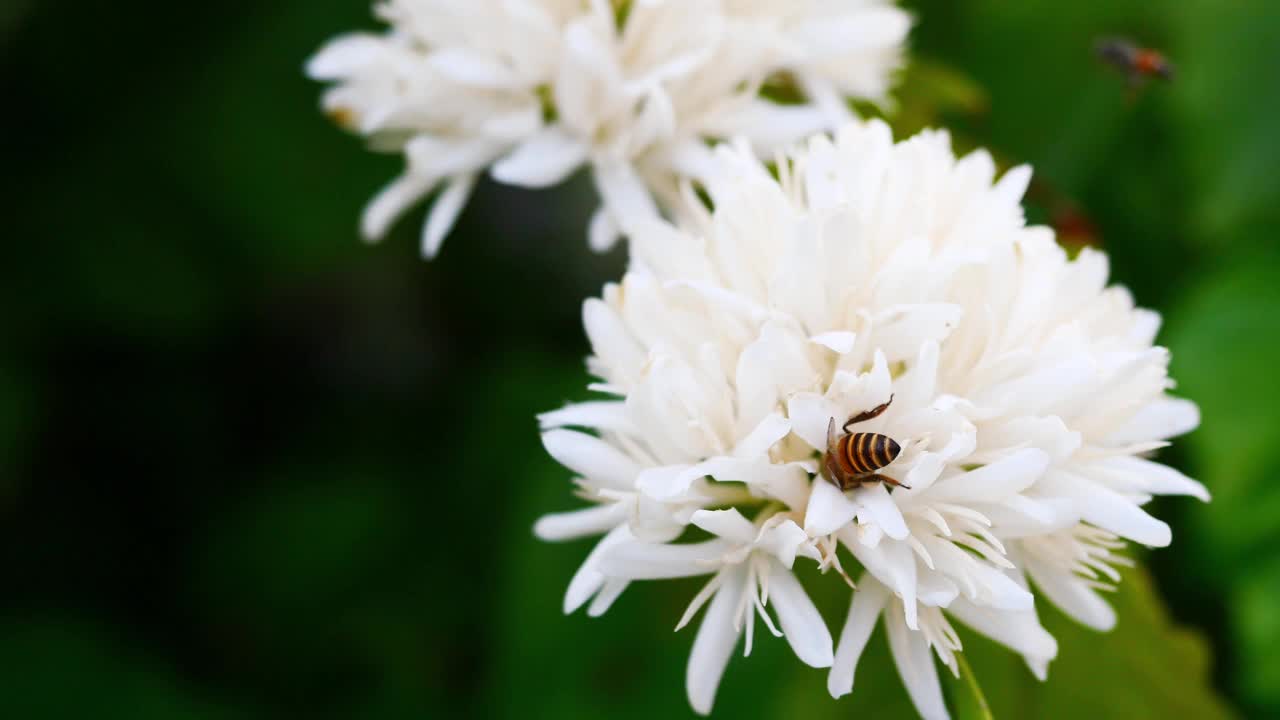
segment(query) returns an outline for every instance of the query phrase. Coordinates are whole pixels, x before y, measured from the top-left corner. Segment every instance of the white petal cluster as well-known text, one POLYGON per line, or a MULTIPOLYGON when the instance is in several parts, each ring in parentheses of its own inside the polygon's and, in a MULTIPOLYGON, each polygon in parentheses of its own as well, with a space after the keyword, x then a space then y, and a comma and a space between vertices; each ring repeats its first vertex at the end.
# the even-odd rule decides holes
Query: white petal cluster
POLYGON ((423 230, 423 252, 435 254, 483 171, 502 183, 530 187, 554 185, 582 166, 590 166, 603 203, 589 229, 592 246, 604 250, 638 218, 651 215, 674 194, 679 176, 697 177, 706 168, 709 139, 748 136, 762 152, 848 120, 847 98, 883 100, 911 21, 887 0, 384 0, 375 11, 391 27, 382 34, 357 33, 336 38, 311 59, 307 71, 314 78, 335 83, 324 97, 324 108, 341 123, 369 138, 374 148, 403 154, 407 169, 367 206, 361 228, 367 239, 378 239, 402 212, 431 193, 439 191, 423 230), (795 103, 775 104, 760 95, 764 83, 783 83, 795 96, 795 103))
POLYGON ((883 621, 900 675, 922 717, 947 717, 933 657, 955 672, 961 645, 951 623, 960 622, 1015 650, 1042 679, 1058 647, 1036 618, 1036 593, 1091 628, 1110 629, 1116 618, 1095 591, 1112 588, 1123 542, 1168 546, 1171 529, 1142 508, 1156 494, 1208 496, 1202 485, 1148 458, 1166 440, 1198 425, 1195 405, 1169 396, 1168 352, 1152 345, 1160 318, 1135 306, 1126 289, 1107 286, 1107 258, 1088 248, 1071 260, 1047 228, 1027 226, 1019 203, 1031 173, 1019 167, 997 179, 992 159, 981 151, 956 160, 945 133, 928 132, 895 145, 885 124, 850 124, 764 164, 743 144, 716 150, 700 195, 686 184, 679 226, 652 219, 631 234, 632 264, 626 276, 583 307, 593 354, 588 365, 604 398, 542 416, 548 452, 573 472, 590 508, 542 518, 535 531, 546 540, 605 534, 570 584, 564 609, 603 613, 631 581, 700 575, 711 578, 680 624, 706 605, 688 668, 688 695, 695 710, 709 713, 718 683, 741 635, 749 651, 757 617, 811 666, 829 667, 829 691, 837 697, 852 691, 857 661, 876 623, 883 621), (818 473, 829 425, 893 399, 886 412, 855 429, 893 437, 904 450, 883 472, 908 487, 867 484, 845 493, 818 473), (835 641, 799 582, 843 582, 858 574, 846 622, 835 641), (690 527, 712 539, 689 542, 690 527))

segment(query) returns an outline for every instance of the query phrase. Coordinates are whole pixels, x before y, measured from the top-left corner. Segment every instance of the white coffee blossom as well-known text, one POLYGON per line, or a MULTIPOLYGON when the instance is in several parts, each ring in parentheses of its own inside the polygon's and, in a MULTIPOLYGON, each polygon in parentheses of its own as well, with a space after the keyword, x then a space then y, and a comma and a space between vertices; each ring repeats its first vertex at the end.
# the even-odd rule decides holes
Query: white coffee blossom
POLYGON ((1095 592, 1115 584, 1123 539, 1151 546, 1169 545, 1171 529, 1142 508, 1156 494, 1208 495, 1200 484, 1150 459, 1152 452, 1200 421, 1194 404, 1169 396, 1168 352, 1152 345, 1160 318, 1136 307, 1126 289, 1107 286, 1107 257, 1088 248, 1071 260, 1048 229, 1027 226, 1019 203, 1031 173, 1019 167, 998 178, 990 156, 979 151, 957 161, 945 133, 928 132, 895 145, 885 124, 851 124, 763 165, 744 143, 718 150, 703 177, 703 195, 686 184, 679 227, 657 219, 638 224, 631 236, 632 265, 625 277, 583 308, 597 390, 611 397, 543 415, 549 452, 575 473, 588 508, 540 520, 537 535, 551 539, 606 533, 571 584, 565 607, 571 611, 593 597, 592 612, 602 612, 630 581, 702 574, 714 577, 690 608, 708 604, 690 659, 687 690, 694 709, 707 713, 734 647, 759 615, 811 666, 830 666, 828 688, 836 698, 852 691, 858 658, 882 617, 899 674, 922 717, 948 717, 933 656, 955 673, 962 646, 952 624, 966 625, 1023 655, 1032 672, 1043 679, 1058 647, 1037 619, 1036 592, 1091 628, 1110 629, 1115 616, 1095 592), (869 483, 844 493, 819 473, 829 426, 888 401, 884 413, 849 430, 887 434, 903 449, 882 472, 905 487, 869 483), (848 581, 857 580, 847 620, 834 644, 799 583, 848 581), (697 544, 679 541, 691 524, 717 537, 697 544), (845 548, 862 568, 842 567, 837 548, 845 548))
POLYGON ((386 0, 376 6, 376 15, 391 26, 384 34, 358 33, 337 37, 311 59, 307 70, 313 78, 336 83, 324 96, 324 108, 339 122, 369 139, 374 148, 403 154, 407 169, 369 204, 362 219, 362 234, 376 240, 405 209, 439 190, 423 230, 423 252, 433 256, 465 204, 479 174, 487 170, 499 182, 528 187, 555 185, 581 166, 590 166, 603 204, 589 227, 592 246, 604 250, 633 223, 675 197, 678 176, 700 176, 708 162, 707 140, 742 135, 764 152, 849 119, 847 99, 884 100, 911 21, 887 0, 386 0), (769 101, 760 92, 766 82, 789 95, 786 105, 769 101))
POLYGON ((784 514, 759 513, 755 525, 736 510, 698 510, 689 518, 692 524, 715 535, 716 539, 694 544, 648 544, 624 541, 603 555, 601 574, 632 579, 662 579, 715 574, 689 606, 676 628, 681 629, 709 599, 709 607, 695 639, 687 679, 690 701, 697 712, 709 713, 724 666, 745 627, 745 655, 751 651, 757 614, 774 636, 785 636, 800 659, 812 667, 830 667, 833 660, 832 639, 819 613, 791 571, 798 554, 820 562, 819 554, 805 531, 784 514), (770 603, 779 617, 777 627, 765 609, 770 603))

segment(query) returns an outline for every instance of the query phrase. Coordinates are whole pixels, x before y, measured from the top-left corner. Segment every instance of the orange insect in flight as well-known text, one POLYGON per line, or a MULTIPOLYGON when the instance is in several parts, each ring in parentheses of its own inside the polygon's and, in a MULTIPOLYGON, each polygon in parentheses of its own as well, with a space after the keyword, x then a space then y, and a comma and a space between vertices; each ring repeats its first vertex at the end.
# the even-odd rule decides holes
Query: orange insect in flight
POLYGON ((1128 40, 1120 38, 1107 38, 1099 41, 1095 47, 1098 57, 1125 73, 1132 85, 1137 85, 1152 77, 1158 77, 1170 81, 1174 74, 1173 64, 1159 51, 1139 46, 1128 40))

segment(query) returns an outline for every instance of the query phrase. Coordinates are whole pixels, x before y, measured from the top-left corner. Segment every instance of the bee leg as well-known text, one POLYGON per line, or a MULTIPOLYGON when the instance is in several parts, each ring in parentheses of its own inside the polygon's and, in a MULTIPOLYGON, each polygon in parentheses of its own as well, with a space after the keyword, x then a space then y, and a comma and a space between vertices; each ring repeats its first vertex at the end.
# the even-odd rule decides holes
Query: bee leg
POLYGON ((843 431, 848 432, 849 426, 869 420, 879 416, 889 407, 893 400, 893 394, 887 402, 886 402, 868 411, 860 413, 849 418, 842 427, 843 431))
POLYGON ((862 483, 871 483, 879 481, 891 486, 903 488, 909 490, 912 488, 886 475, 873 474, 862 479, 862 483))
POLYGON ((835 468, 828 468, 827 478, 838 488, 840 488, 840 492, 846 492, 857 487, 859 478, 854 475, 848 475, 835 468))

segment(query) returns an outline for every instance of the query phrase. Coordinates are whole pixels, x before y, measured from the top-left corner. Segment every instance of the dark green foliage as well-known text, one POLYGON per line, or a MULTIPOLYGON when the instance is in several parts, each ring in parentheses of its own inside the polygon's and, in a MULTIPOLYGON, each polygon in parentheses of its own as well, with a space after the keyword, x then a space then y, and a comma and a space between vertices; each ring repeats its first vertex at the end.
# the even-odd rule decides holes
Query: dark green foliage
MULTIPOLYGON (((483 185, 435 263, 416 259, 421 209, 409 213, 381 247, 361 245, 354 230, 361 205, 400 168, 331 125, 318 110, 319 87, 302 77, 304 59, 332 34, 372 24, 367 3, 115 3, 23 0, 0 4, 0 76, 4 89, 4 280, 0 285, 0 544, 6 576, 0 606, 0 718, 160 718, 689 717, 682 677, 695 627, 670 632, 699 582, 636 583, 605 618, 561 614, 562 592, 591 543, 541 544, 531 538, 536 516, 573 506, 567 474, 541 452, 533 414, 585 396, 580 301, 620 274, 623 253, 589 256, 584 236, 593 201, 583 179, 541 194, 483 185)), ((958 149, 987 146, 1004 166, 1030 161, 1038 171, 1027 214, 1040 223, 1083 212, 1112 259, 1114 278, 1165 315, 1179 392, 1200 402, 1205 424, 1163 457, 1208 484, 1215 502, 1167 501, 1157 511, 1175 525, 1175 546, 1146 556, 1156 582, 1131 572, 1114 599, 1121 623, 1103 636, 1040 608, 1062 651, 1043 685, 1009 652, 963 632, 976 681, 995 718, 1226 717, 1228 701, 1252 717, 1280 715, 1280 483, 1280 261, 1274 238, 1279 220, 1280 4, 1263 0, 1093 3, 921 0, 897 127, 952 126, 958 149), (1094 38, 1117 33, 1168 51, 1179 76, 1135 92, 1091 55, 1094 38)), ((718 718, 911 717, 880 629, 860 663, 854 695, 832 702, 822 673, 800 665, 783 642, 760 633, 751 659, 733 659, 716 703, 718 718)), ((833 631, 843 622, 849 591, 834 577, 810 583, 833 631)), ((973 685, 944 679, 957 718, 983 717, 973 685)))

